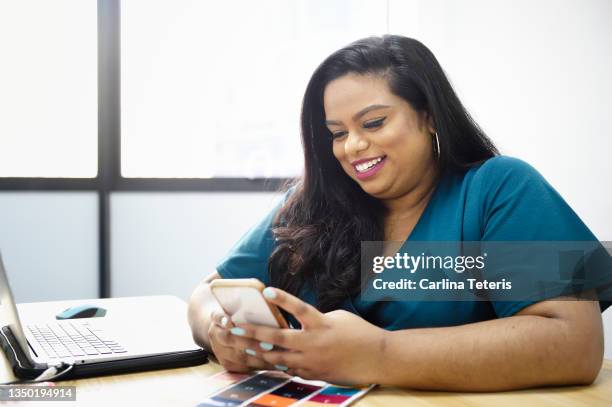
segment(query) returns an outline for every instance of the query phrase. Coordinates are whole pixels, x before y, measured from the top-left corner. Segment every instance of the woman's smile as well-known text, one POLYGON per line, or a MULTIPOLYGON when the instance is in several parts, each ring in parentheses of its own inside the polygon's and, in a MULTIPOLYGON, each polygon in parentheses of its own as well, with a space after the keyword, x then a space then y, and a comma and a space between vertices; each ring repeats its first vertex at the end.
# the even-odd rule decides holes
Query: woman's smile
POLYGON ((358 179, 363 180, 367 179, 373 176, 382 168, 385 163, 386 156, 379 156, 379 157, 357 160, 351 163, 355 170, 355 175, 358 179))

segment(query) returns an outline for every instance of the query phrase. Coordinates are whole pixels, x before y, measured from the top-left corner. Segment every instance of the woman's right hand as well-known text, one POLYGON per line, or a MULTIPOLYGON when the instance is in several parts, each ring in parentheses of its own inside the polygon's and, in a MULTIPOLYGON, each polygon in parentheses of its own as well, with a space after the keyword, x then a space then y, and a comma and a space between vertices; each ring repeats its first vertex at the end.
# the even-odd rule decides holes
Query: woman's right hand
POLYGON ((226 370, 234 372, 247 372, 253 370, 270 370, 275 368, 260 358, 260 353, 265 351, 259 347, 259 342, 230 333, 234 327, 231 318, 222 311, 213 311, 211 315, 211 321, 208 331, 208 337, 211 349, 219 362, 226 370), (248 354, 254 352, 254 355, 248 354))
POLYGON ((256 369, 272 369, 274 368, 262 360, 261 353, 265 351, 259 346, 259 342, 232 334, 230 330, 235 327, 230 317, 221 310, 210 289, 209 283, 221 277, 216 272, 211 274, 200 283, 193 292, 189 302, 188 313, 188 319, 194 341, 199 345, 213 353, 219 363, 229 371, 240 372, 245 372, 256 369), (249 355, 247 349, 255 352, 255 356, 249 355))

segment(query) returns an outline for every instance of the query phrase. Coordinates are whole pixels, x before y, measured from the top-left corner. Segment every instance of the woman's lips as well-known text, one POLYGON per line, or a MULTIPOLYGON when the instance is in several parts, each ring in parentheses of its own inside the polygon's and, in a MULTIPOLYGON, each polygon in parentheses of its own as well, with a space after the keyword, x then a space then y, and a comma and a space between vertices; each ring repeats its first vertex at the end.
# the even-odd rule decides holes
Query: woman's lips
POLYGON ((367 163, 360 163, 353 166, 355 174, 358 179, 363 180, 371 177, 375 175, 383 166, 386 160, 386 156, 381 156, 368 161, 370 162, 375 160, 379 160, 370 167, 361 171, 357 168, 367 163))

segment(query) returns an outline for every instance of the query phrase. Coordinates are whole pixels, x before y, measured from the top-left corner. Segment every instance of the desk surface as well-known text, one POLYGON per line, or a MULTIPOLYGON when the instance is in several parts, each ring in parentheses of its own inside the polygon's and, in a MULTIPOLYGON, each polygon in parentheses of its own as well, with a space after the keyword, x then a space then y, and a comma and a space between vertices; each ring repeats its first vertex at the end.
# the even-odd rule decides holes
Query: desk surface
MULTIPOLYGON (((61 382, 57 385, 77 385, 77 401, 65 405, 110 405, 145 404, 149 406, 196 406, 219 386, 209 377, 223 370, 221 366, 212 362, 205 365, 188 368, 171 369, 132 374, 118 375, 61 382)), ((590 386, 549 388, 497 393, 456 393, 416 391, 393 388, 376 388, 355 405, 363 407, 412 405, 410 406, 515 406, 612 406, 612 360, 606 360, 596 382, 590 386)), ((3 355, 0 359, 0 378, 3 382, 11 380, 10 369, 3 355)))
MULTIPOLYGON (((207 383, 207 378, 223 369, 214 362, 201 366, 142 373, 103 377, 61 382, 62 385, 77 385, 77 404, 86 406, 95 405, 131 405, 135 404, 153 406, 195 406, 206 398, 213 389, 207 383)), ((452 393, 416 391, 393 388, 376 388, 355 405, 360 407, 415 406, 494 406, 499 407, 510 406, 590 406, 612 406, 612 360, 606 360, 597 381, 592 386, 539 389, 497 393, 452 393)))

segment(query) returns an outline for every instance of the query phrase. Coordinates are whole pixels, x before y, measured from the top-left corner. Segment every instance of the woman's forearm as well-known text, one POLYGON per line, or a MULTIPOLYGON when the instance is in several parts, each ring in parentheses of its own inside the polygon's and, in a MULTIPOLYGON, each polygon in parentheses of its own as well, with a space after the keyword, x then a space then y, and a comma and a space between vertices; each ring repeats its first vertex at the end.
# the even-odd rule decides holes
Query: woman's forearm
POLYGON ((201 346, 210 349, 210 345, 208 335, 208 330, 211 320, 211 313, 219 308, 209 288, 209 278, 199 284, 191 295, 188 306, 188 320, 191 328, 194 341, 201 346))
POLYGON ((381 372, 378 383, 412 388, 468 391, 498 391, 547 385, 588 384, 595 379, 601 366, 603 346, 599 339, 601 335, 597 328, 587 324, 577 326, 564 319, 533 315, 516 316, 453 327, 402 330, 387 333, 383 339, 381 365, 376 371, 381 372))

